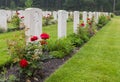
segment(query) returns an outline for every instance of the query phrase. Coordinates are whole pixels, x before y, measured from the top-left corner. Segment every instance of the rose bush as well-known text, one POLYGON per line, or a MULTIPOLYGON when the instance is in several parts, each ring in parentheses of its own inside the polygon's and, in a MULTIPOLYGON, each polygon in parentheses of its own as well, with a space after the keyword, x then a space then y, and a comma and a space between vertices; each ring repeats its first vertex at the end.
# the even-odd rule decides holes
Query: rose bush
POLYGON ((9 53, 10 53, 13 60, 13 63, 17 64, 19 68, 20 77, 24 75, 25 78, 27 78, 35 75, 36 71, 41 70, 42 68, 42 63, 44 56, 42 50, 43 52, 43 46, 47 46, 47 39, 49 39, 49 34, 45 33, 42 33, 40 36, 41 39, 43 39, 39 41, 38 37, 36 36, 32 36, 30 39, 31 42, 27 43, 27 45, 25 45, 26 43, 25 44, 25 39, 22 39, 26 37, 25 36, 24 34, 20 34, 23 36, 19 38, 20 37, 16 36, 18 38, 13 40, 8 40, 8 45, 9 53))
POLYGON ((53 17, 52 15, 48 14, 46 15, 48 16, 44 16, 43 19, 43 26, 52 25, 50 24, 55 24, 56 22, 57 21, 52 21, 53 17))
POLYGON ((40 37, 42 40, 40 42, 41 46, 42 44, 42 49, 43 53, 47 51, 48 51, 47 43, 47 39, 51 38, 50 37, 49 34, 45 33, 42 33, 40 36, 40 37))

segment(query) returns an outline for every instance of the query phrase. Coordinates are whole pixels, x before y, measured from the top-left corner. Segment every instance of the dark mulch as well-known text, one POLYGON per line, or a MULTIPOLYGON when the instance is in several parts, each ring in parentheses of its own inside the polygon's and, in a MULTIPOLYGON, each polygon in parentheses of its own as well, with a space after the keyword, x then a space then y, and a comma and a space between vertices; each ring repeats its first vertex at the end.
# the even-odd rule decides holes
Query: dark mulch
MULTIPOLYGON (((55 70, 59 68, 59 66, 61 66, 63 64, 76 53, 79 49, 80 48, 75 48, 72 53, 68 55, 61 59, 53 59, 45 60, 43 63, 43 69, 41 70, 36 70, 36 72, 33 77, 29 78, 28 77, 28 81, 26 81, 26 77, 25 79, 24 75, 22 75, 20 82, 45 82, 43 81, 52 74, 55 70)), ((19 76, 19 72, 18 71, 19 69, 16 65, 10 68, 8 68, 6 76, 7 77, 12 74, 16 75, 14 76, 19 76)))

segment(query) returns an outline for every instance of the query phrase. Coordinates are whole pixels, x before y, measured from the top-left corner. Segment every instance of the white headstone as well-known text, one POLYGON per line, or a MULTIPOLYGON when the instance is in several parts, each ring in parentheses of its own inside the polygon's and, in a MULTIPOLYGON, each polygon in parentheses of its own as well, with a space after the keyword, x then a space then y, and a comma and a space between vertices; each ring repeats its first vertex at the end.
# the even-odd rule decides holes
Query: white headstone
POLYGON ((16 16, 16 11, 12 11, 12 18, 15 14, 16 16))
POLYGON ((45 11, 42 11, 42 16, 44 16, 45 18, 46 14, 45 11))
POLYGON ((30 37, 33 36, 38 36, 39 39, 39 37, 42 32, 42 10, 37 8, 27 8, 25 11, 25 26, 27 30, 25 34, 26 34, 27 40, 27 42, 30 42, 30 37))
POLYGON ((92 12, 89 12, 88 15, 91 20, 93 16, 92 12))
POLYGON ((95 11, 94 16, 95 23, 98 23, 99 18, 99 14, 100 13, 96 12, 95 11))
POLYGON ((109 13, 110 17, 112 14, 113 13, 109 13))
POLYGON ((12 17, 12 11, 10 10, 6 10, 7 14, 7 20, 10 21, 11 21, 12 17))
POLYGON ((74 11, 74 33, 77 33, 77 28, 79 24, 79 11, 74 11))
POLYGON ((50 11, 48 11, 47 14, 52 15, 52 12, 50 11))
POLYGON ((7 14, 5 10, 0 10, 0 28, 4 29, 4 31, 7 31, 7 14))
POLYGON ((48 11, 45 11, 45 15, 47 18, 48 15, 52 15, 52 12, 48 11))
POLYGON ((101 16, 101 12, 98 12, 99 18, 101 16))
POLYGON ((58 13, 58 38, 61 38, 66 36, 66 30, 67 24, 67 20, 66 15, 67 17, 67 12, 63 10, 59 10, 58 13))
POLYGON ((86 26, 87 23, 87 12, 85 10, 83 13, 83 21, 86 26))
POLYGON ((20 10, 17 12, 21 13, 19 14, 19 18, 23 16, 24 16, 24 10, 20 10))
POLYGON ((107 15, 105 16, 109 16, 109 13, 108 12, 104 13, 107 15))
POLYGON ((69 12, 66 11, 66 17, 68 20, 69 16, 69 12))
POLYGON ((71 11, 70 13, 69 11, 70 17, 73 17, 73 12, 71 11))
POLYGON ((57 12, 55 11, 53 11, 53 14, 54 20, 57 20, 57 12))
POLYGON ((21 23, 25 23, 24 18, 20 18, 25 16, 25 11, 24 10, 20 10, 18 11, 19 13, 18 17, 21 19, 21 23))

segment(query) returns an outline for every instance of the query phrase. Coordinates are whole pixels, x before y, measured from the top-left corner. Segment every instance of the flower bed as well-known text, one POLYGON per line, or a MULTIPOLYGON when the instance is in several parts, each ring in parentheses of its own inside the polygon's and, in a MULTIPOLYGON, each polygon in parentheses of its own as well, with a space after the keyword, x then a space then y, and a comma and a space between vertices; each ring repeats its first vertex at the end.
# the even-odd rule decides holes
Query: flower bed
MULTIPOLYGON (((7 80, 12 80, 12 82, 16 81, 20 82, 29 81, 34 82, 34 81, 38 82, 42 81, 48 76, 56 69, 62 64, 66 61, 65 60, 69 59, 75 50, 73 50, 77 48, 75 47, 80 47, 89 40, 91 36, 93 36, 96 32, 97 28, 92 28, 95 27, 95 23, 91 21, 90 20, 89 18, 87 26, 86 24, 86 28, 83 22, 79 25, 78 24, 78 29, 77 34, 72 34, 68 36, 66 37, 68 38, 64 38, 54 41, 50 40, 48 41, 46 40, 50 38, 49 34, 46 33, 40 34, 40 38, 43 40, 38 40, 39 37, 35 36, 32 36, 30 40, 32 41, 25 46, 25 42, 23 39, 25 38, 24 34, 19 38, 16 40, 10 40, 8 43, 9 51, 12 56, 14 65, 12 68, 8 69, 10 72, 6 73, 7 72, 3 72, 3 75, 1 76, 5 76, 0 78, 4 80, 4 81, 7 80), (11 79, 11 74, 16 74, 12 76, 13 78, 11 79), (9 73, 13 70, 14 72, 15 73, 9 73), (16 71, 14 71, 15 69, 16 71)), ((5 71, 5 69, 3 70, 5 71)))

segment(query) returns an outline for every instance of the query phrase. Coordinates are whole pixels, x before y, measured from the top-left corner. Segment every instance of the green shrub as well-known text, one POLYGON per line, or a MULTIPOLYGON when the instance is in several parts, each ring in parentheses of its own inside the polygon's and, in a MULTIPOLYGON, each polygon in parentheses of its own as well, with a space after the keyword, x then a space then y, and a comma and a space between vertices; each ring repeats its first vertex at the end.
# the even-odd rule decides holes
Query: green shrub
POLYGON ((53 40, 49 40, 48 43, 47 47, 48 45, 48 49, 49 51, 51 56, 55 58, 62 58, 67 55, 70 54, 70 53, 73 49, 75 47, 81 47, 79 46, 83 45, 83 43, 88 41, 89 40, 88 33, 86 33, 87 31, 84 27, 81 31, 82 34, 83 32, 82 36, 80 33, 80 35, 76 34, 72 34, 68 36, 67 37, 67 38, 60 39, 55 41, 53 40))
POLYGON ((51 39, 52 40, 48 40, 48 45, 47 43, 48 50, 49 52, 54 51, 55 51, 57 46, 56 47, 56 42, 58 41, 55 41, 51 39))
POLYGON ((77 33, 80 38, 85 42, 87 42, 89 39, 89 35, 90 37, 88 30, 88 28, 78 27, 77 33))
POLYGON ((72 22, 73 20, 73 18, 68 18, 67 22, 72 22))
POLYGON ((72 45, 76 47, 80 47, 84 42, 77 34, 72 34, 68 36, 69 40, 71 41, 72 45))
POLYGON ((112 12, 111 17, 112 18, 115 16, 112 12))
POLYGON ((24 31, 21 31, 19 36, 18 34, 17 36, 17 34, 13 36, 13 38, 12 39, 8 39, 7 41, 8 51, 9 53, 12 57, 13 58, 17 56, 22 56, 20 55, 25 53, 23 52, 25 48, 26 42, 25 43, 25 38, 24 31), (16 38, 17 38, 17 39, 16 40, 16 38))
POLYGON ((50 55, 54 58, 63 58, 65 55, 65 53, 61 51, 54 51, 50 52, 50 55))
POLYGON ((53 20, 53 16, 49 15, 48 16, 44 16, 43 19, 43 26, 51 25, 52 24, 56 24, 58 22, 53 20))
POLYGON ((98 25, 97 23, 98 28, 100 28, 107 24, 108 22, 108 20, 106 16, 102 15, 99 17, 98 25))
POLYGON ((13 27, 19 28, 20 22, 20 20, 18 16, 16 15, 15 14, 12 18, 11 23, 15 26, 13 27))
POLYGON ((51 41, 48 42, 48 49, 50 52, 53 51, 61 51, 65 53, 66 56, 68 54, 72 51, 73 47, 71 41, 69 39, 65 38, 66 39, 60 39, 55 41, 55 42, 51 40, 51 41))
POLYGON ((50 19, 45 18, 47 19, 43 20, 43 26, 51 25, 50 24, 50 19))
POLYGON ((58 22, 55 20, 51 20, 51 22, 50 20, 51 24, 56 24, 58 22))
POLYGON ((43 20, 43 26, 48 26, 49 25, 56 24, 58 22, 53 20, 47 19, 45 20, 43 20))
POLYGON ((1 28, 0 29, 0 33, 4 33, 5 31, 5 29, 1 28))
POLYGON ((57 41, 57 45, 58 49, 59 50, 63 51, 66 55, 70 53, 72 51, 73 47, 71 41, 69 39, 65 38, 66 39, 61 39, 57 41))
POLYGON ((80 14, 80 18, 78 19, 82 20, 82 18, 83 14, 81 12, 80 14))

